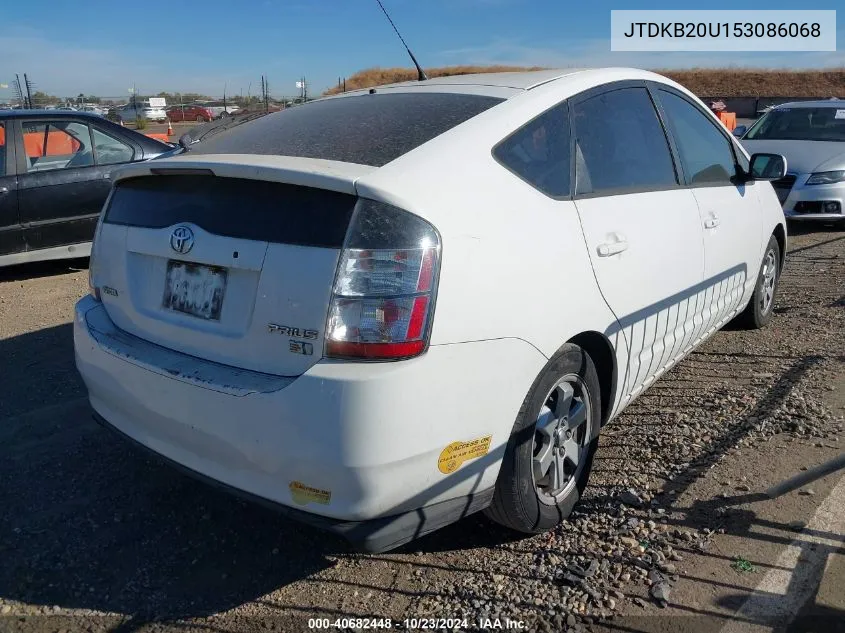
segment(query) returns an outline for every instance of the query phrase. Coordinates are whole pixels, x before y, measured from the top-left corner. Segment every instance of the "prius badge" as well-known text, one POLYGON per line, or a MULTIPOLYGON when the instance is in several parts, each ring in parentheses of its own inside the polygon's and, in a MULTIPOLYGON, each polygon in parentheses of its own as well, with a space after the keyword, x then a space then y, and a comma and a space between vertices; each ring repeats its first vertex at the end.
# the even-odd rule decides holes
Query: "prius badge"
MULTIPOLYGON (((269 323, 268 330, 271 333, 278 333, 284 336, 293 337, 300 337, 305 339, 316 340, 319 334, 318 330, 309 329, 269 323)), ((292 340, 292 337, 289 341, 289 351, 293 353, 308 355, 313 355, 313 343, 305 341, 292 340)))
POLYGON ((188 253, 192 248, 194 244, 194 235, 191 229, 185 226, 179 226, 171 233, 170 242, 171 248, 178 253, 183 254, 188 253))

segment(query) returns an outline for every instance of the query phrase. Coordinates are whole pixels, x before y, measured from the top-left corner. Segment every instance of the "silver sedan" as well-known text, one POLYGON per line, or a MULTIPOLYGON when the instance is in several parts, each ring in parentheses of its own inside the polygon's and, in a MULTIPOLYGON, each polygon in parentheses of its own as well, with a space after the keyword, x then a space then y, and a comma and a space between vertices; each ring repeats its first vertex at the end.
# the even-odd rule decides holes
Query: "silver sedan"
POLYGON ((837 222, 845 228, 845 99, 824 100, 783 104, 770 110, 746 131, 742 125, 734 131, 749 152, 771 152, 783 155, 787 158, 787 176, 772 183, 784 209, 785 216, 791 220, 837 222))

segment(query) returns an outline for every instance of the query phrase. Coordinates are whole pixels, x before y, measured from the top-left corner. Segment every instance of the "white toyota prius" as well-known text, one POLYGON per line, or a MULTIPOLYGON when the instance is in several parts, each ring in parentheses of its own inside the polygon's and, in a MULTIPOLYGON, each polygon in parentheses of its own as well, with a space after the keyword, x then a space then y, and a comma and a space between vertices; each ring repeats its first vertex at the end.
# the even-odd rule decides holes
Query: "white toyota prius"
POLYGON ((784 214, 769 181, 785 176, 785 159, 772 153, 749 156, 691 92, 659 75, 629 68, 458 76, 392 85, 327 98, 216 130, 176 157, 128 166, 117 172, 97 228, 91 262, 91 292, 75 306, 75 358, 98 420, 190 472, 253 499, 270 503, 298 519, 339 533, 367 551, 389 549, 483 508, 493 520, 527 534, 549 530, 567 517, 587 483, 601 428, 678 361, 730 320, 759 328, 770 322, 786 245, 784 214))

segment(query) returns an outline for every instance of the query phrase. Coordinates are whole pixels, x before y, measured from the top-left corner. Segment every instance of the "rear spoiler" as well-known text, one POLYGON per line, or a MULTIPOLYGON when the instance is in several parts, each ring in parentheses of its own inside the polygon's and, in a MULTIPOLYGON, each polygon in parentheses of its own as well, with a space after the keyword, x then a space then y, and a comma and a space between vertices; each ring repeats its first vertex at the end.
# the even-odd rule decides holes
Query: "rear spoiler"
POLYGON ((219 154, 197 155, 188 154, 169 158, 154 159, 126 165, 112 172, 115 183, 128 178, 156 175, 172 175, 205 173, 212 176, 271 181, 328 190, 355 195, 356 191, 355 184, 358 179, 378 169, 377 167, 344 162, 310 158, 279 156, 235 154, 219 154))

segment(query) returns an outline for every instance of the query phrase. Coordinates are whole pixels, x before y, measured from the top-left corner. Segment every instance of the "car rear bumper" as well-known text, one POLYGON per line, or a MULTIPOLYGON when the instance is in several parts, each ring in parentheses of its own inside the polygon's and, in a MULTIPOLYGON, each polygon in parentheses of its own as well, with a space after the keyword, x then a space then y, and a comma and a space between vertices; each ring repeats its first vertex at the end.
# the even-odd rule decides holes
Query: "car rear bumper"
POLYGON ((87 296, 76 305, 74 332, 77 366, 88 389, 90 402, 97 415, 119 432, 191 472, 283 508, 295 518, 338 532, 369 550, 390 548, 484 507, 488 503, 513 422, 524 396, 546 359, 527 343, 514 339, 436 346, 418 359, 393 363, 352 363, 321 361, 300 377, 269 376, 212 363, 154 345, 115 328, 102 304, 87 296), (490 436, 489 451, 466 461, 451 474, 444 474, 437 465, 445 448, 455 442, 467 442, 490 436))
POLYGON ((343 537, 359 551, 373 553, 388 551, 418 537, 450 524, 487 507, 491 502, 494 491, 493 487, 466 496, 428 505, 420 509, 386 517, 359 521, 344 521, 292 508, 228 485, 189 468, 155 451, 119 429, 95 412, 93 418, 102 426, 163 462, 191 477, 238 497, 271 509, 288 518, 343 537))

